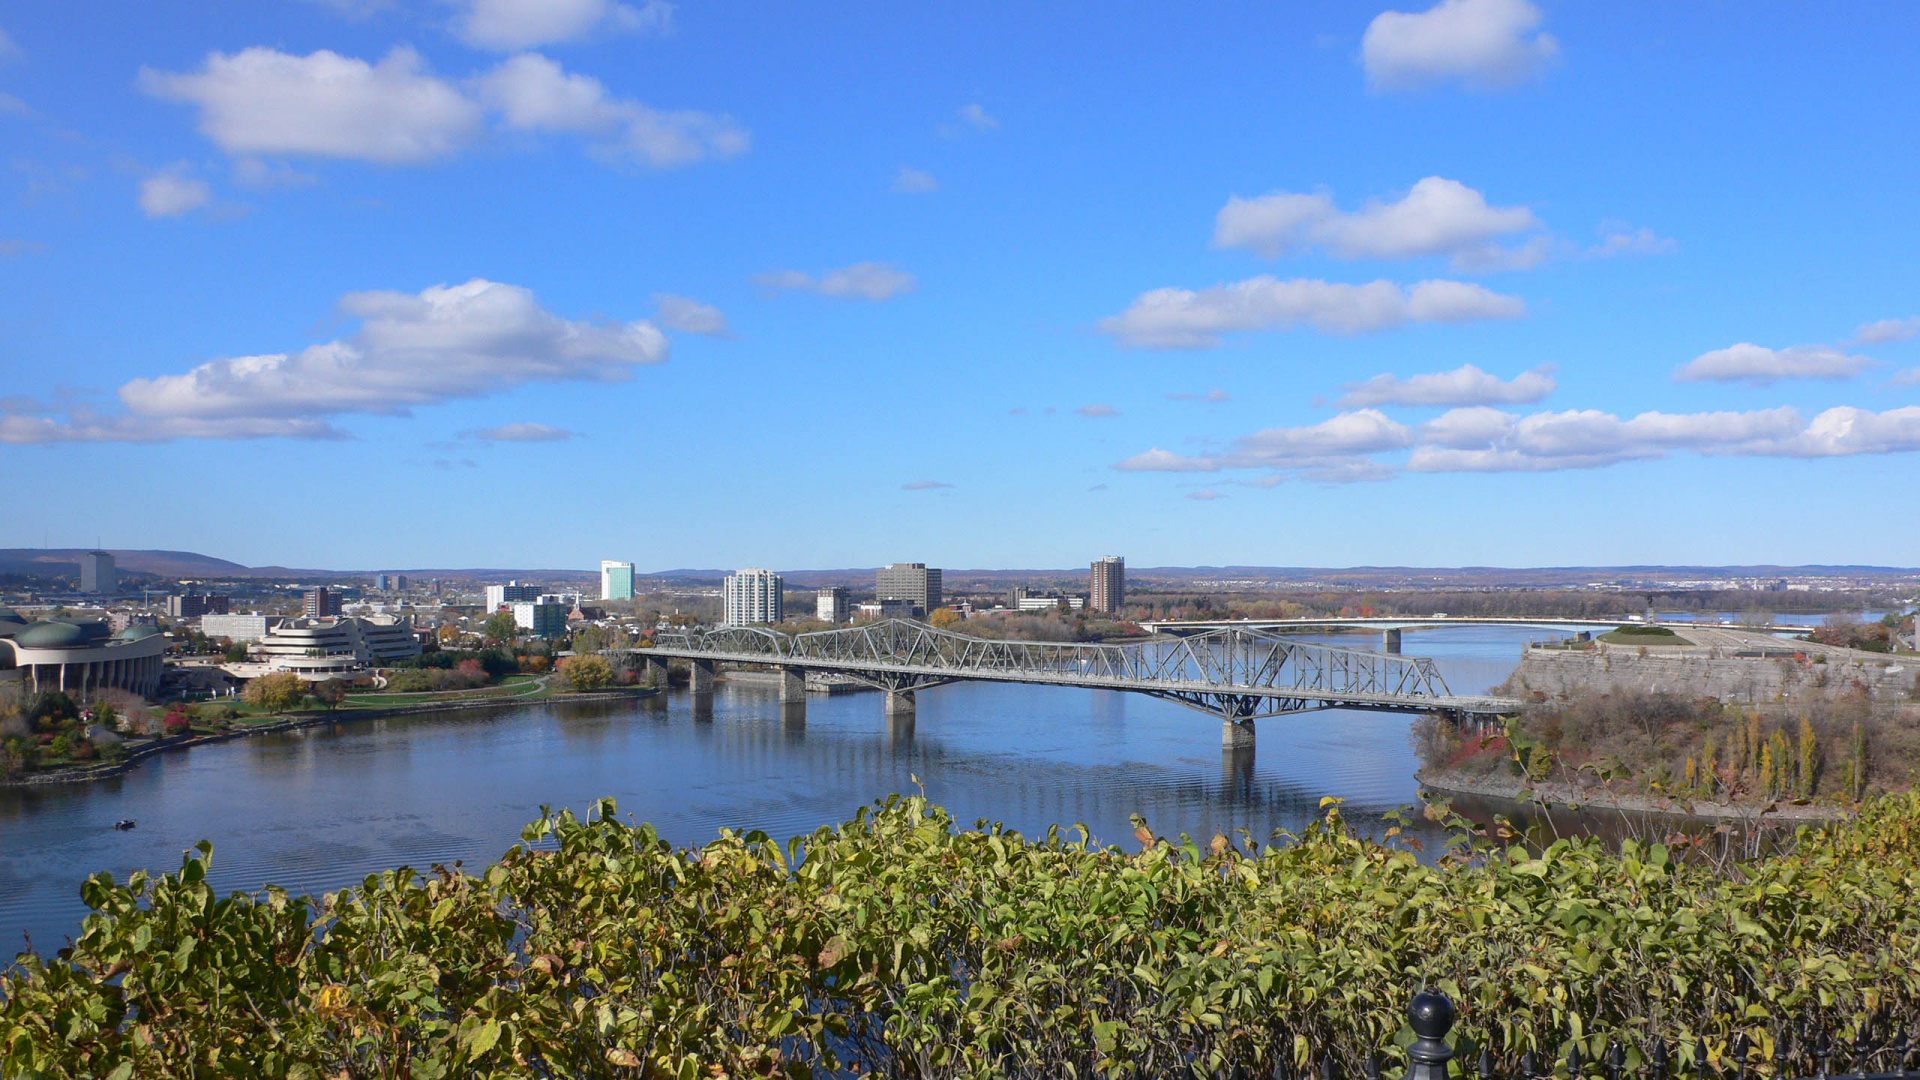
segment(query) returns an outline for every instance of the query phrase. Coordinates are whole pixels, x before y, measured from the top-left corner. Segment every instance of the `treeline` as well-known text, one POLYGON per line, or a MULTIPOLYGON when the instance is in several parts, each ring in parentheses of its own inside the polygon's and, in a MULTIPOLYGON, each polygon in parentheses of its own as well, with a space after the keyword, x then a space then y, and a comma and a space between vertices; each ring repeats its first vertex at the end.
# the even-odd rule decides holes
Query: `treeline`
POLYGON ((1649 612, 1726 612, 1759 616, 1785 612, 1821 612, 1844 606, 1852 609, 1895 605, 1900 602, 1890 595, 1791 593, 1759 593, 1748 590, 1655 590, 1620 592, 1577 589, 1502 589, 1498 590, 1366 591, 1309 590, 1250 593, 1130 593, 1126 610, 1132 617, 1187 619, 1353 617, 1397 615, 1428 616, 1440 611, 1452 615, 1495 617, 1558 616, 1597 619, 1621 619, 1649 612))
POLYGON ((619 823, 609 800, 586 822, 564 812, 536 822, 500 861, 477 872, 395 870, 318 900, 267 891, 219 898, 208 884, 206 844, 165 877, 94 875, 81 891, 92 912, 71 947, 52 957, 26 952, 0 981, 0 1066, 7 1075, 65 1078, 176 1076, 687 1077, 701 1076, 1128 1077, 1401 1073, 1407 999, 1422 982, 1445 991, 1458 1005, 1456 1060, 1516 1076, 1521 1059, 1599 1061, 1617 1041, 1635 1066, 1658 1044, 1690 1074, 1701 1060, 1722 1075, 1811 1075, 1807 1031, 1848 1049, 1870 1032, 1913 1031, 1920 1007, 1920 796, 1891 797, 1831 831, 1803 833, 1785 852, 1726 868, 1677 859, 1666 847, 1561 840, 1541 850, 1473 848, 1462 832, 1433 866, 1401 847, 1356 837, 1335 809, 1286 845, 1161 839, 1140 821, 1137 852, 1091 844, 1082 828, 1032 839, 985 822, 967 830, 925 799, 895 797, 841 825, 786 843, 729 831, 699 849, 674 849, 647 826, 619 823))

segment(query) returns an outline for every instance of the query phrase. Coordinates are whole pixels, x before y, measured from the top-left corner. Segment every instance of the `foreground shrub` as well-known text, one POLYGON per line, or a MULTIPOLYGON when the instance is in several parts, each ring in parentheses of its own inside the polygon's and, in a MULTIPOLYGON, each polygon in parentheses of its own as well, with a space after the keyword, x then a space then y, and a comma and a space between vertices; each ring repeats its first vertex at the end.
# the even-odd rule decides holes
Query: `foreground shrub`
POLYGON ((1634 1049, 1662 1037, 1690 1063, 1697 1045, 1721 1068, 1738 1034, 1753 1039, 1757 1075, 1769 1075, 1773 1032, 1797 1021, 1827 1025, 1844 1047, 1868 1016, 1900 1029, 1920 1018, 1920 798, 1883 799, 1854 822, 1800 837, 1790 854, 1751 862, 1729 877, 1674 861, 1663 847, 1559 841, 1544 849, 1452 853, 1435 866, 1350 833, 1335 809, 1293 843, 1246 853, 1222 835, 1204 847, 1143 836, 1139 854, 1087 844, 1084 830, 1032 840, 985 823, 967 831, 922 798, 898 798, 782 846, 756 831, 679 851, 597 803, 597 820, 549 814, 483 873, 390 871, 317 902, 275 889, 217 899, 205 880, 206 844, 166 877, 95 875, 82 890, 92 913, 72 950, 55 960, 24 953, 0 982, 0 1065, 9 1076, 701 1077, 867 1071, 910 1076, 1207 1076, 1224 1066, 1299 1075, 1325 1055, 1357 1077, 1370 1050, 1405 1042, 1404 1006, 1422 981, 1440 986, 1460 1005, 1459 1037, 1490 1046, 1508 1065, 1526 1050, 1600 1058, 1612 1038, 1634 1049))

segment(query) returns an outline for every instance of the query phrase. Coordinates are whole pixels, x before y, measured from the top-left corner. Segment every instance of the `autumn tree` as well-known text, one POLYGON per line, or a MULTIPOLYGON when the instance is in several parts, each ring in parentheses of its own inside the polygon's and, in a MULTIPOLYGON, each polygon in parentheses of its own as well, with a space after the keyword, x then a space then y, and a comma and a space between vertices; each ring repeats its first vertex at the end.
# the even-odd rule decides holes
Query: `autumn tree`
POLYGON ((483 633, 486 638, 499 641, 512 641, 519 629, 511 611, 497 611, 486 619, 483 628, 483 633))
POLYGON ((559 672, 574 689, 583 691, 600 689, 610 684, 615 676, 612 667, 606 657, 596 654, 579 654, 563 659, 558 668, 559 672))
POLYGON ((291 672, 278 672, 261 676, 249 682, 245 691, 245 699, 251 704, 270 712, 280 712, 295 707, 307 694, 306 684, 299 676, 291 672))

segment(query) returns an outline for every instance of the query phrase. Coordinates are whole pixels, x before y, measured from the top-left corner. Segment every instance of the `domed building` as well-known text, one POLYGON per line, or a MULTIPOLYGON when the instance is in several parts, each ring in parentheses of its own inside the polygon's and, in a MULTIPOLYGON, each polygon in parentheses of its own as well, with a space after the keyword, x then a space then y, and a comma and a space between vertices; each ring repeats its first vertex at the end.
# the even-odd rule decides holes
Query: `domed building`
POLYGON ((167 639, 152 626, 136 624, 115 635, 106 622, 63 619, 28 621, 11 609, 0 606, 0 679, 15 679, 32 692, 59 690, 84 698, 106 689, 120 689, 150 698, 159 691, 167 639))

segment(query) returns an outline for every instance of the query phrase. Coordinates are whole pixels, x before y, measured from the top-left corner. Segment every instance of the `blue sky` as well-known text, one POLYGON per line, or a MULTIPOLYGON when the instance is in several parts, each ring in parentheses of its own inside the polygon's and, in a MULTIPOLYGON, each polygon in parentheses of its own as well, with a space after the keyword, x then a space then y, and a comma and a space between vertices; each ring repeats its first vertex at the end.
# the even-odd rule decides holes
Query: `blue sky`
POLYGON ((248 562, 372 569, 419 566, 848 566, 914 558, 949 567, 1064 566, 1119 552, 1134 564, 1503 565, 1802 562, 1914 564, 1920 399, 1917 9, 1905 4, 1612 5, 1504 0, 1306 5, 787 5, 586 0, 311 0, 169 3, 0 6, 0 467, 11 480, 0 546, 181 547, 248 562))

